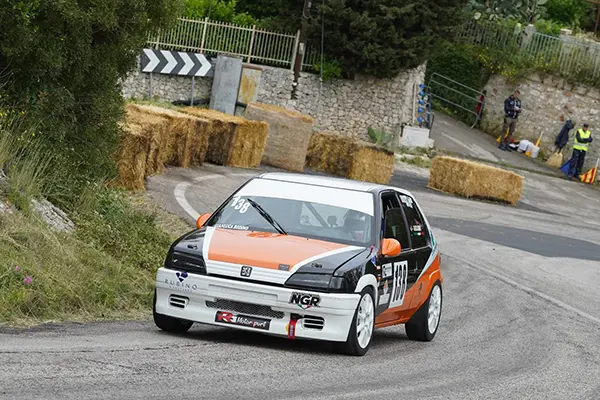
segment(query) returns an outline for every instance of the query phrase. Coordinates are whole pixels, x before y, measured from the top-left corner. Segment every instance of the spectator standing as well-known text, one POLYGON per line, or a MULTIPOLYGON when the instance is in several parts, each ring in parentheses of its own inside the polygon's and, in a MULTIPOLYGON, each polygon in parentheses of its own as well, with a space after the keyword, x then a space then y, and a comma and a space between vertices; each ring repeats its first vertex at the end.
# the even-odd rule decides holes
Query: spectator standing
POLYGON ((570 179, 574 179, 580 176, 583 165, 584 165, 585 157, 587 153, 589 144, 593 141, 589 127, 589 123, 584 123, 582 128, 577 131, 575 135, 573 148, 573 152, 570 163, 568 175, 570 179))
POLYGON ((512 141, 513 135, 516 128, 518 117, 522 110, 521 107, 521 102, 519 98, 520 94, 520 90, 515 90, 504 102, 504 121, 502 131, 502 138, 498 147, 502 150, 511 151, 509 145, 512 141), (508 135, 506 133, 508 129, 508 135))
POLYGON ((485 100, 487 95, 487 91, 483 90, 481 95, 479 96, 478 101, 476 108, 477 118, 477 125, 479 125, 481 121, 485 105, 485 100))

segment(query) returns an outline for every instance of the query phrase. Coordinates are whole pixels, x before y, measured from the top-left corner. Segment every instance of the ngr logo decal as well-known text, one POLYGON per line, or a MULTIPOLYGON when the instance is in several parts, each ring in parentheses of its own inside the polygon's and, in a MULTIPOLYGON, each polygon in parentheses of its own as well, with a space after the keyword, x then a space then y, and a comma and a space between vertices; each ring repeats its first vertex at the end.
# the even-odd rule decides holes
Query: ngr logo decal
POLYGON ((297 304, 301 308, 305 310, 312 307, 319 307, 321 300, 320 295, 307 294, 305 293, 293 292, 290 298, 289 302, 292 304, 297 304))

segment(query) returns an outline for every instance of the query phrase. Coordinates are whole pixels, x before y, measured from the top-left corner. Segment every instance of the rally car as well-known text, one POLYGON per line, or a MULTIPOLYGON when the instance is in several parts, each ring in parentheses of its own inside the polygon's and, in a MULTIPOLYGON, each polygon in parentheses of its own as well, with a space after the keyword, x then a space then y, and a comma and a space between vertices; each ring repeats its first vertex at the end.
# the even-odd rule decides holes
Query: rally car
POLYGON ((403 324, 408 338, 420 341, 431 341, 437 333, 442 307, 442 279, 438 246, 425 216, 411 193, 397 188, 337 178, 287 173, 265 173, 250 179, 238 189, 213 213, 200 216, 193 231, 180 238, 170 247, 163 267, 157 271, 154 299, 154 322, 163 331, 184 333, 196 322, 287 337, 331 341, 347 355, 364 355, 371 345, 374 329, 403 324))

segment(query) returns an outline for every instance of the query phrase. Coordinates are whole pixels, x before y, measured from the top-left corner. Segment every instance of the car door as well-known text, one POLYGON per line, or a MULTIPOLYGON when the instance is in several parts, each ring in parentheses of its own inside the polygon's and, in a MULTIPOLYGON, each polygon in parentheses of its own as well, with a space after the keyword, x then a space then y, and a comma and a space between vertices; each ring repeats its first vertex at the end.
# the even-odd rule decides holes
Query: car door
POLYGON ((426 223, 418 206, 412 197, 402 193, 398 193, 408 224, 410 238, 415 257, 414 269, 411 268, 408 275, 408 288, 412 287, 420 276, 428 262, 433 250, 429 228, 426 223))
POLYGON ((409 271, 415 268, 416 261, 415 253, 412 249, 406 218, 400 200, 395 191, 384 191, 380 195, 382 218, 381 240, 385 238, 393 238, 400 242, 402 252, 396 257, 379 257, 378 265, 381 269, 381 278, 379 286, 377 314, 379 315, 377 323, 383 323, 396 320, 400 317, 393 311, 402 311, 410 305, 411 300, 407 294, 407 283, 409 271))

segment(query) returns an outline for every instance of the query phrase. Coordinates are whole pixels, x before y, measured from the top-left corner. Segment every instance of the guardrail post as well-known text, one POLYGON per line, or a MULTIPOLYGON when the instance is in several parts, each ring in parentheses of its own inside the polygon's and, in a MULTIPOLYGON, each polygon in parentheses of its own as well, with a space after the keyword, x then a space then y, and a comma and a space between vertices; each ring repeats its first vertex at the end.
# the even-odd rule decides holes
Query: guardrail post
POLYGON ((290 66, 290 70, 294 71, 294 67, 297 53, 297 49, 299 44, 300 38, 300 30, 298 30, 295 38, 293 47, 292 52, 292 58, 290 66))
POLYGON ((204 20, 204 25, 203 30, 200 47, 200 53, 204 53, 204 49, 206 34, 208 23, 208 18, 207 16, 204 20))
POLYGON ((249 51, 247 61, 249 63, 251 62, 251 58, 253 53, 253 47, 255 38, 256 30, 256 25, 253 25, 252 28, 250 42, 249 51))

